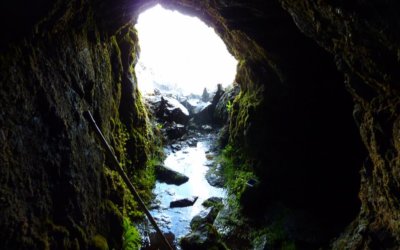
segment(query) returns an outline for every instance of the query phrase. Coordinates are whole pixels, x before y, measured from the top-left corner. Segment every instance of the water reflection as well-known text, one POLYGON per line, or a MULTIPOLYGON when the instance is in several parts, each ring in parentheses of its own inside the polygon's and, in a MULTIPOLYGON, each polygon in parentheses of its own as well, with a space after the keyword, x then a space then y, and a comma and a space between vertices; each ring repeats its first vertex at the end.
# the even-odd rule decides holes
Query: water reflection
POLYGON ((154 192, 158 201, 160 206, 156 209, 152 210, 153 215, 159 223, 163 231, 171 231, 178 239, 187 234, 190 230, 190 220, 201 211, 205 208, 201 205, 203 201, 211 197, 227 197, 224 189, 210 186, 205 177, 208 167, 205 165, 210 165, 210 161, 206 159, 206 154, 210 149, 211 143, 213 143, 213 139, 205 138, 203 140, 199 139, 197 147, 183 147, 181 150, 174 153, 170 152, 164 163, 167 167, 184 174, 189 177, 189 181, 180 186, 170 185, 163 183, 157 183, 154 192), (169 208, 170 202, 177 199, 190 197, 197 196, 199 197, 194 206, 182 208, 169 208))

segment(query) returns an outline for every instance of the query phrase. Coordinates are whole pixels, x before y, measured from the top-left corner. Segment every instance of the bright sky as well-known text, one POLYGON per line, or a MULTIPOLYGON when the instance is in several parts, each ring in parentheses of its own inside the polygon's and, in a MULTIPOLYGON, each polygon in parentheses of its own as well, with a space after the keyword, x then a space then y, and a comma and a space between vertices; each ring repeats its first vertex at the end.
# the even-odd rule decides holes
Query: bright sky
POLYGON ((185 94, 194 93, 201 94, 205 86, 209 90, 215 89, 218 82, 222 83, 224 87, 232 83, 236 74, 236 68, 237 62, 233 56, 228 52, 224 43, 213 30, 197 18, 183 15, 176 11, 172 11, 164 9, 159 5, 156 6, 140 14, 136 27, 138 31, 139 39, 141 50, 139 61, 136 67, 136 72, 138 79, 139 89, 143 92, 152 91, 152 82, 167 83, 174 85, 182 89, 185 94))

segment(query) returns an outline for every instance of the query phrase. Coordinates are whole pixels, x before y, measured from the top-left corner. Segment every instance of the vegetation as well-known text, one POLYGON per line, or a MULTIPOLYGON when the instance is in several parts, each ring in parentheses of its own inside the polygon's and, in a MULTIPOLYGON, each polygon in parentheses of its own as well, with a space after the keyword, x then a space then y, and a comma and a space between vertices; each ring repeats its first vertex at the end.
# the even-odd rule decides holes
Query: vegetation
POLYGON ((258 179, 253 171, 251 161, 245 151, 238 147, 233 146, 230 142, 222 151, 218 159, 223 167, 223 172, 226 182, 226 187, 229 192, 228 204, 229 208, 225 209, 224 217, 219 218, 223 221, 223 224, 233 229, 232 236, 228 236, 227 241, 228 245, 233 245, 240 244, 244 245, 248 244, 248 248, 253 248, 258 244, 267 244, 268 248, 274 249, 291 250, 296 249, 296 245, 290 238, 284 226, 288 217, 289 210, 282 207, 277 215, 271 218, 271 222, 265 223, 260 223, 260 219, 255 219, 248 216, 244 216, 243 211, 243 201, 242 196, 249 195, 246 192, 247 181, 251 179, 258 179))
POLYGON ((242 153, 240 149, 232 147, 232 144, 228 144, 222 151, 220 155, 218 160, 221 164, 223 168, 223 172, 226 182, 226 187, 231 194, 235 195, 235 197, 239 198, 243 192, 247 182, 249 179, 256 178, 250 167, 246 159, 246 156, 242 153))
POLYGON ((123 222, 124 233, 123 236, 123 245, 122 249, 125 250, 136 250, 140 249, 141 245, 141 238, 139 232, 136 228, 132 223, 128 217, 124 217, 123 222))
POLYGON ((226 106, 228 113, 230 113, 232 109, 232 102, 229 100, 226 105, 226 106))

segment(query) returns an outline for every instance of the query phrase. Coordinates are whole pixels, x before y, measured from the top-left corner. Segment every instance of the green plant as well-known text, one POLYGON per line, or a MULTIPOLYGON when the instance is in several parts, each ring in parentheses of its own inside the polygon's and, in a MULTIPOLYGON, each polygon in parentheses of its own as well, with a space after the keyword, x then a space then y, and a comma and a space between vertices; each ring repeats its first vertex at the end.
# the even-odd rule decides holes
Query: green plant
POLYGON ((232 109, 233 105, 231 101, 229 100, 226 105, 226 107, 229 114, 232 109))
POLYGON ((249 179, 255 178, 254 174, 249 165, 244 154, 241 149, 235 148, 232 144, 228 144, 222 151, 218 158, 218 162, 219 161, 223 167, 223 174, 225 178, 226 182, 226 186, 230 193, 235 195, 239 199, 249 179))
POLYGON ((140 249, 141 245, 141 238, 139 232, 134 225, 133 225, 128 217, 124 217, 123 222, 124 233, 123 236, 123 245, 122 249, 125 250, 136 250, 140 249))

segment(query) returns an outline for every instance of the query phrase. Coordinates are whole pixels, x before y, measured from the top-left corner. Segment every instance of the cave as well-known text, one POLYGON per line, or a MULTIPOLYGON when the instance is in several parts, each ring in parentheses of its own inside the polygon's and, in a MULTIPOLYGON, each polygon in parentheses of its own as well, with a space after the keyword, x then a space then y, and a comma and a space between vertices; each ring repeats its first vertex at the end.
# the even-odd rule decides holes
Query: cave
POLYGON ((396 249, 400 246, 399 199, 400 136, 399 53, 399 4, 394 1, 304 1, 280 0, 256 1, 192 1, 170 0, 148 1, 104 1, 90 0, 62 2, 42 0, 36 3, 17 1, 0 3, 0 20, 6 24, 0 44, 0 105, 1 166, 0 171, 0 249, 135 249, 141 244, 140 233, 148 229, 137 229, 145 216, 114 168, 111 157, 103 147, 84 115, 89 110, 117 159, 147 205, 153 201, 154 167, 163 156, 160 130, 153 123, 154 117, 142 100, 135 69, 140 52, 137 31, 134 26, 140 13, 158 4, 200 19, 215 30, 238 63, 235 81, 240 87, 240 91, 229 104, 229 117, 220 126, 224 141, 220 147, 221 156, 231 163, 231 176, 227 175, 226 187, 232 194, 216 218, 238 212, 220 223, 231 226, 231 231, 219 231, 215 223, 206 224, 208 240, 201 243, 184 240, 179 243, 183 249, 317 249, 396 249), (254 184, 237 182, 250 177, 254 184))

